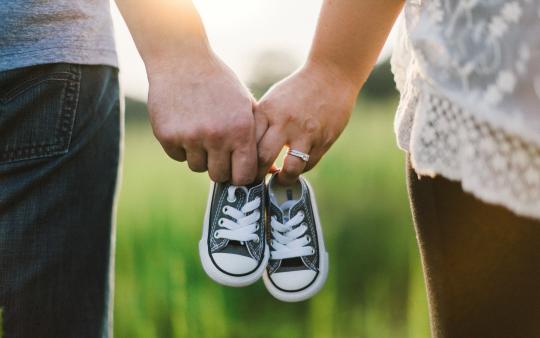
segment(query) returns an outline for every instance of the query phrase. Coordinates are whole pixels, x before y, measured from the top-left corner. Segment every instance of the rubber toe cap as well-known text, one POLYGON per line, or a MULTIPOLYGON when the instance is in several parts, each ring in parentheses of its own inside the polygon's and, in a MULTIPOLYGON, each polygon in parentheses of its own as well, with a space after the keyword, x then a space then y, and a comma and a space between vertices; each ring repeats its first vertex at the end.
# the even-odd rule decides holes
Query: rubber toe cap
POLYGON ((272 281, 275 285, 281 289, 288 291, 292 291, 301 289, 307 286, 313 281, 316 276, 316 272, 312 270, 298 270, 296 271, 290 271, 273 273, 270 277, 272 281))
POLYGON ((257 265, 257 261, 255 259, 245 256, 236 254, 224 253, 213 253, 212 257, 216 265, 222 270, 228 273, 237 275, 249 273, 255 269, 257 265))

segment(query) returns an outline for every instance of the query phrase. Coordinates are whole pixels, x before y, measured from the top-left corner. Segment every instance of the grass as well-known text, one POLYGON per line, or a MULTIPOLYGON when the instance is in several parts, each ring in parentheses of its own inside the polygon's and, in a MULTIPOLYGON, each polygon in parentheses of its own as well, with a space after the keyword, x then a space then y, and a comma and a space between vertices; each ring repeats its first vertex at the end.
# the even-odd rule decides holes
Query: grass
POLYGON ((197 248, 209 182, 206 175, 189 173, 187 166, 168 159, 153 137, 147 124, 128 122, 127 127, 123 182, 118 213, 115 306, 115 337, 157 337, 250 337, 365 337, 420 338, 429 337, 428 317, 423 283, 406 194, 403 153, 396 148, 392 128, 392 115, 396 101, 370 102, 363 100, 358 106, 347 129, 322 162, 307 175, 316 191, 330 259, 330 271, 327 283, 323 290, 311 300, 295 304, 282 303, 269 296, 261 281, 246 288, 237 289, 220 286, 209 279, 200 266, 197 248))

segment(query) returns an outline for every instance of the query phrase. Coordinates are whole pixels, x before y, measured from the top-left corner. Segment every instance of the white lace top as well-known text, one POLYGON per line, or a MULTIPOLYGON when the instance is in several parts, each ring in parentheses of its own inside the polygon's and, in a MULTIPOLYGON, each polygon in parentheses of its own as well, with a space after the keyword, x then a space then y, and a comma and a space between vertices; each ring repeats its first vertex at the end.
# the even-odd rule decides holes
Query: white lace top
POLYGON ((540 0, 407 0, 401 23, 401 28, 391 61, 396 83, 401 95, 395 122, 395 129, 400 147, 410 153, 413 166, 420 175, 441 175, 447 178, 460 181, 464 189, 486 202, 503 205, 518 214, 540 219, 540 0))

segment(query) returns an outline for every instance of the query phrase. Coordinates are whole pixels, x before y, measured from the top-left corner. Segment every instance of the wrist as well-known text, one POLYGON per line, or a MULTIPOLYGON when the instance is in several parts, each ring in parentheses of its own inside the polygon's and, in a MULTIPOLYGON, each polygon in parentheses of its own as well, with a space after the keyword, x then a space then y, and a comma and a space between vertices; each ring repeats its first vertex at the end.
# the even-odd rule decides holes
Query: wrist
POLYGON ((187 39, 186 40, 175 44, 168 44, 162 48, 154 48, 150 53, 142 53, 149 80, 153 76, 173 71, 177 73, 185 69, 189 69, 198 68, 215 64, 215 56, 206 38, 187 39))
POLYGON ((347 97, 351 97, 355 99, 360 89, 361 85, 358 80, 352 77, 345 71, 334 64, 329 62, 324 62, 317 60, 309 59, 302 68, 307 73, 313 74, 324 83, 326 87, 337 89, 347 97))

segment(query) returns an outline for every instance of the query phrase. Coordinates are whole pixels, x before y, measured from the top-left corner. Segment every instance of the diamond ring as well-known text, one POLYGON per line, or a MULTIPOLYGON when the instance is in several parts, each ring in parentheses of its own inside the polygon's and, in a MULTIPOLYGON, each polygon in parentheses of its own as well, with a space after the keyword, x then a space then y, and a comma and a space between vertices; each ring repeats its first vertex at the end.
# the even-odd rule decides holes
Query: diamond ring
POLYGON ((299 158, 306 162, 308 162, 310 157, 310 155, 305 153, 298 150, 293 149, 289 149, 287 152, 288 155, 291 155, 299 158))

